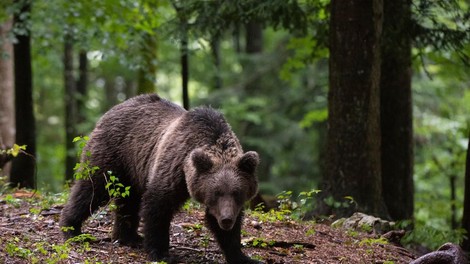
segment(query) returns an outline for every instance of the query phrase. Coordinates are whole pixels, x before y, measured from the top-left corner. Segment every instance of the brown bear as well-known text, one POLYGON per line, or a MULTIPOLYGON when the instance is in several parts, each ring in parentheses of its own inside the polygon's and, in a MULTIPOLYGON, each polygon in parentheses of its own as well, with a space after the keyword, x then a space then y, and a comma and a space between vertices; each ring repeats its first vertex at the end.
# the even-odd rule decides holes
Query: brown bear
POLYGON ((121 244, 135 245, 139 243, 140 238, 137 231, 141 217, 143 224, 144 247, 151 261, 160 260, 173 261, 169 256, 169 228, 173 216, 190 196, 206 207, 206 224, 214 235, 228 263, 259 263, 243 254, 241 248, 241 227, 244 203, 257 193, 257 180, 254 174, 259 162, 258 153, 251 151, 244 153, 238 140, 221 113, 211 108, 201 107, 188 111, 154 94, 148 94, 132 98, 110 109, 98 122, 83 150, 81 160, 99 168, 90 178, 77 180, 72 187, 69 199, 61 213, 60 225, 67 239, 81 233, 81 224, 99 207, 111 200, 105 187, 108 180, 107 172, 111 171, 125 186, 130 186, 130 196, 117 199, 113 232, 113 239, 117 239, 121 244))

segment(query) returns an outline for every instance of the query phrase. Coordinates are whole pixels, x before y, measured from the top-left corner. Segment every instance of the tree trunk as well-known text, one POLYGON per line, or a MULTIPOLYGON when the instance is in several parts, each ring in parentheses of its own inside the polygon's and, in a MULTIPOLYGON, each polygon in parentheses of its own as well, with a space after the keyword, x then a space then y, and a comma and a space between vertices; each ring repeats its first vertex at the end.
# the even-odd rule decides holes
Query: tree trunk
POLYGON ((156 93, 156 76, 155 76, 157 68, 157 43, 156 36, 152 34, 143 33, 142 44, 141 52, 143 60, 138 73, 138 94, 151 93, 156 93))
POLYGON ((221 69, 220 50, 220 36, 216 34, 216 35, 212 36, 212 38, 210 44, 213 61, 215 67, 215 71, 213 79, 213 89, 216 90, 220 90, 222 87, 221 69))
POLYGON ((186 26, 186 21, 181 20, 181 23, 184 23, 184 27, 181 39, 181 51, 180 49, 181 57, 181 64, 182 86, 183 107, 188 111, 190 107, 189 102, 188 81, 189 83, 189 59, 188 40, 188 36, 186 26))
MULTIPOLYGON (((33 106, 33 93, 31 56, 30 39, 30 33, 28 28, 26 28, 26 34, 16 36, 18 42, 14 44, 14 67, 15 97, 16 143, 19 145, 27 145, 26 151, 27 155, 20 155, 13 160, 10 178, 10 183, 14 186, 29 188, 36 188, 35 173, 36 138, 35 120, 33 106)), ((26 0, 18 13, 14 17, 14 24, 26 25, 24 19, 28 18, 31 11, 31 3, 26 0)))
POLYGON ((175 0, 171 2, 178 16, 181 29, 180 39, 181 43, 180 50, 180 57, 182 84, 182 95, 183 107, 187 110, 189 110, 189 95, 188 91, 189 73, 189 61, 188 38, 188 17, 186 12, 182 6, 178 5, 175 0))
POLYGON ((382 189, 384 200, 391 218, 395 220, 413 219, 414 202, 413 197, 414 193, 413 176, 413 136, 412 113, 411 72, 411 37, 408 33, 410 25, 411 13, 410 9, 411 1, 407 0, 398 0, 396 1, 384 1, 384 32, 382 42, 382 57, 380 90, 381 96, 381 107, 382 165, 382 189))
MULTIPOLYGON (((7 40, 7 35, 10 31, 12 26, 12 21, 11 19, 0 26, 0 38, 2 41, 0 47, 0 149, 4 149, 13 146, 15 139, 15 122, 14 93, 13 48, 13 44, 7 40)), ((9 175, 10 171, 10 164, 5 164, 7 165, 0 164, 0 169, 1 173, 0 176, 9 175)))
POLYGON ((233 45, 235 50, 237 54, 240 54, 242 51, 240 41, 240 26, 241 25, 237 24, 233 26, 235 27, 234 28, 232 33, 233 45))
POLYGON ((462 249, 468 253, 470 253, 470 198, 470 130, 469 133, 469 140, 467 150, 466 163, 465 180, 464 203, 462 223, 462 227, 467 233, 467 237, 463 240, 462 245, 462 249))
MULTIPOLYGON (((105 112, 118 103, 117 93, 116 84, 115 78, 111 76, 105 76, 105 82, 104 87, 106 99, 106 102, 104 106, 103 104, 103 108, 102 111, 105 112)), ((138 88, 141 83, 141 82, 142 81, 138 80, 138 88)), ((139 87, 136 92, 139 93, 139 87)))
MULTIPOLYGON (((87 52, 82 49, 79 53, 79 65, 78 67, 79 75, 78 79, 76 83, 77 101, 77 124, 81 124, 86 121, 85 104, 87 95, 88 73, 88 67, 87 52)), ((84 131, 79 131, 82 132, 84 131)))
POLYGON ((382 28, 383 4, 381 0, 358 1, 354 0, 343 1, 334 0, 331 2, 329 79, 330 87, 328 98, 328 106, 329 112, 325 177, 330 189, 325 191, 330 194, 337 203, 321 214, 333 213, 337 216, 347 216, 356 211, 360 211, 382 217, 388 217, 382 196, 380 148, 381 141, 380 132, 380 95, 379 91, 380 77, 380 39, 382 28), (345 206, 345 200, 349 196, 353 198, 356 205, 345 206))
POLYGON ((245 86, 245 91, 247 95, 254 94, 258 88, 262 79, 258 77, 257 71, 258 67, 256 61, 252 56, 259 56, 263 51, 263 29, 261 24, 255 21, 251 21, 245 26, 246 30, 246 44, 245 48, 246 54, 250 55, 249 59, 244 63, 243 68, 245 73, 248 80, 245 86), (254 78, 251 76, 255 76, 254 78))
POLYGON ((77 103, 76 99, 77 93, 76 84, 74 76, 73 61, 73 46, 70 34, 66 34, 64 41, 64 55, 63 59, 64 71, 64 79, 65 91, 64 95, 65 109, 66 152, 66 169, 65 180, 70 182, 73 178, 73 169, 77 161, 75 148, 73 140, 77 135, 76 125, 77 123, 77 103))

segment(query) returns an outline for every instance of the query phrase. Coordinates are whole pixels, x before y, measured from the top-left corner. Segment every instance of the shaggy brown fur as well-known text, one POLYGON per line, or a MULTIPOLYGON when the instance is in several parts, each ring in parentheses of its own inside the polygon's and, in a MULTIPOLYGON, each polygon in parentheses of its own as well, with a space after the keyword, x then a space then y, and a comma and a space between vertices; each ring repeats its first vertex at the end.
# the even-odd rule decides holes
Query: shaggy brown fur
POLYGON ((107 203, 110 198, 105 188, 106 180, 105 172, 110 171, 126 186, 131 186, 130 197, 116 199, 118 207, 116 211, 113 238, 124 244, 137 244, 140 238, 137 231, 141 215, 143 223, 144 246, 151 260, 162 260, 171 261, 168 255, 170 223, 174 214, 190 196, 206 206, 206 224, 213 233, 229 263, 256 263, 241 252, 240 234, 244 202, 252 198, 257 192, 257 181, 254 173, 259 161, 258 154, 254 152, 243 153, 240 143, 221 114, 210 108, 198 108, 188 111, 155 95, 140 95, 112 108, 99 121, 83 151, 82 162, 89 161, 91 166, 98 166, 99 170, 90 179, 78 180, 72 188, 69 200, 62 211, 60 223, 61 227, 74 227, 63 234, 68 238, 80 234, 82 223, 100 206, 107 203))

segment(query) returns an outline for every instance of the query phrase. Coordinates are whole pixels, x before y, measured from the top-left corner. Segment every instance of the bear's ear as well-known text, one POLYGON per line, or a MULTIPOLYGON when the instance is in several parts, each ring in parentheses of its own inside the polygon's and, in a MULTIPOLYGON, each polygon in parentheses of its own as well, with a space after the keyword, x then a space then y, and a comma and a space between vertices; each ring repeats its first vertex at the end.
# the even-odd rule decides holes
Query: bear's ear
POLYGON ((259 163, 259 156, 257 152, 253 151, 248 151, 241 157, 238 163, 238 168, 242 171, 247 173, 252 174, 254 173, 259 163))
POLYGON ((197 150, 194 150, 191 156, 192 161, 198 173, 203 173, 208 171, 212 168, 213 164, 213 163, 209 156, 203 151, 199 149, 195 149, 197 150))

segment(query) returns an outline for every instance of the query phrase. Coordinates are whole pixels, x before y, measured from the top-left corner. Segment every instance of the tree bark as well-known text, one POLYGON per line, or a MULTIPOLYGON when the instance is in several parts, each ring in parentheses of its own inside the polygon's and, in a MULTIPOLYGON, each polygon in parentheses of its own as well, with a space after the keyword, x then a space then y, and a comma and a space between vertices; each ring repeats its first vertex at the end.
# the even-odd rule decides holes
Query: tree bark
MULTIPOLYGON (((115 77, 113 76, 105 76, 105 82, 104 87, 106 99, 106 102, 102 110, 103 111, 105 112, 118 103, 117 93, 115 77)), ((144 91, 139 91, 140 89, 139 88, 141 84, 141 80, 138 80, 138 86, 137 93, 143 92, 144 91)))
POLYGON ((188 86, 189 80, 189 60, 188 39, 188 35, 186 25, 186 21, 182 19, 181 22, 184 26, 181 39, 181 51, 180 49, 181 57, 181 64, 182 86, 182 91, 183 107, 188 111, 190 107, 189 98, 188 86))
POLYGON ((381 119, 382 153, 382 189, 384 200, 391 218, 395 220, 413 219, 414 202, 413 165, 413 134, 411 78, 411 37, 408 33, 410 27, 411 13, 410 8, 411 0, 398 0, 396 1, 384 1, 384 32, 382 42, 382 57, 380 91, 381 95, 380 109, 381 119))
POLYGON ((217 34, 213 36, 212 37, 210 44, 212 57, 215 69, 214 77, 213 78, 213 89, 216 90, 220 90, 222 87, 221 69, 220 50, 220 36, 217 34))
POLYGON ((143 60, 138 73, 138 94, 151 93, 156 93, 156 87, 155 82, 156 78, 155 76, 157 69, 156 63, 157 57, 157 43, 156 36, 152 34, 147 33, 143 33, 142 44, 141 52, 143 60))
POLYGON ((73 43, 70 35, 66 33, 64 41, 64 53, 63 57, 64 73, 65 94, 64 92, 65 111, 66 151, 66 161, 65 163, 66 167, 65 180, 70 182, 73 178, 73 169, 77 161, 75 148, 73 140, 78 134, 76 129, 77 119, 77 100, 76 102, 77 90, 74 74, 73 61, 73 43))
MULTIPOLYGON (((14 44, 14 69, 15 97, 16 143, 19 145, 26 145, 26 155, 20 155, 13 160, 10 178, 10 183, 14 186, 29 188, 36 188, 35 173, 36 138, 35 119, 33 107, 33 90, 30 39, 30 32, 28 28, 25 28, 26 32, 24 35, 16 35, 17 43, 14 44)), ((24 19, 29 19, 29 15, 31 11, 31 2, 25 1, 19 12, 14 15, 14 23, 24 27, 25 23, 24 19)))
POLYGON ((78 67, 79 75, 78 79, 76 83, 77 101, 77 124, 84 123, 86 121, 85 104, 87 95, 88 73, 88 64, 87 53, 85 50, 81 50, 78 55, 79 59, 79 65, 78 67))
POLYGON ((380 39, 382 28, 383 4, 381 0, 373 0, 363 1, 351 0, 345 1, 331 0, 329 83, 328 106, 329 112, 325 177, 329 187, 325 192, 331 195, 336 202, 345 202, 345 197, 349 196, 353 198, 355 206, 347 206, 343 203, 336 203, 336 206, 322 207, 327 209, 322 214, 332 213, 339 217, 348 216, 357 211, 384 217, 388 216, 382 197, 381 167, 380 152, 381 141, 380 132, 380 39))
POLYGON ((246 74, 248 80, 245 86, 245 91, 247 95, 254 94, 260 85, 261 79, 260 77, 253 78, 250 76, 257 76, 257 64, 255 60, 252 56, 260 55, 263 51, 263 28, 261 24, 255 21, 251 21, 245 25, 246 33, 246 44, 245 48, 246 54, 250 55, 250 58, 244 63, 243 67, 246 74))
POLYGON ((467 237, 463 240, 462 245, 462 249, 468 253, 470 253, 470 235, 469 237, 470 231, 470 130, 469 133, 469 140, 467 150, 466 162, 465 181, 464 186, 465 184, 463 213, 462 224, 462 228, 466 230, 467 234, 467 237))
MULTIPOLYGON (((13 146, 15 139, 15 122, 14 93, 14 83, 13 44, 6 38, 11 29, 13 21, 10 19, 0 26, 0 43, 1 41, 0 50, 0 149, 4 149, 13 146)), ((5 164, 7 165, 0 164, 0 170, 1 172, 0 176, 9 175, 10 171, 10 164, 5 164)))

